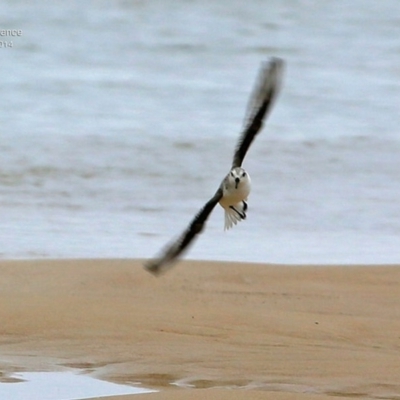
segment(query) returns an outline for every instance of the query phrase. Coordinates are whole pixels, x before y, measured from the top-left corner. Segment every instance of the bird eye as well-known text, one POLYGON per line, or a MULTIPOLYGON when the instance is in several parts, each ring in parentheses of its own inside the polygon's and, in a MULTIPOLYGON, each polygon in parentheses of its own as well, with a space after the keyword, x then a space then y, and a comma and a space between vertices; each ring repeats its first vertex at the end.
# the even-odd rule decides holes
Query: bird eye
POLYGON ((246 172, 243 172, 242 175, 242 177, 245 177, 246 176, 246 172))
POLYGON ((234 176, 233 172, 230 172, 230 174, 233 178, 234 176))

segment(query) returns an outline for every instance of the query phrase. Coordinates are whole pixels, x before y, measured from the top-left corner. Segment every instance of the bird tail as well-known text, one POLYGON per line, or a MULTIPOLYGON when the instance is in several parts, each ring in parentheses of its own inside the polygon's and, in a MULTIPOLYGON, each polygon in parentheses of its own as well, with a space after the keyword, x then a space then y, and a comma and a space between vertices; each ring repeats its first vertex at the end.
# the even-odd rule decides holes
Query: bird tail
POLYGON ((247 218, 246 217, 247 204, 244 200, 234 205, 232 205, 227 208, 225 208, 225 223, 224 230, 228 230, 238 223, 240 221, 247 218))

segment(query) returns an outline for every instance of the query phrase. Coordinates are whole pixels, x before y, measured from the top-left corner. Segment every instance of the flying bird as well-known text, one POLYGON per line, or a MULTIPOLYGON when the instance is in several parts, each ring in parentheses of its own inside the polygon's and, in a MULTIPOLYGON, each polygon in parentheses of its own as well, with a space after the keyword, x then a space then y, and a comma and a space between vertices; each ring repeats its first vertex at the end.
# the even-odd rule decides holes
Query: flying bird
POLYGON ((186 229, 177 240, 173 241, 164 248, 158 257, 145 263, 145 269, 154 275, 158 275, 171 267, 194 240, 202 231, 209 216, 218 203, 222 206, 225 212, 225 230, 229 229, 240 221, 246 219, 246 212, 248 208, 247 201, 251 187, 251 182, 249 174, 242 166, 243 161, 251 144, 262 127, 265 119, 272 107, 279 91, 285 61, 279 58, 273 58, 266 62, 262 63, 257 81, 249 102, 246 115, 244 128, 239 138, 234 154, 231 169, 222 181, 219 187, 213 196, 195 216, 186 229))

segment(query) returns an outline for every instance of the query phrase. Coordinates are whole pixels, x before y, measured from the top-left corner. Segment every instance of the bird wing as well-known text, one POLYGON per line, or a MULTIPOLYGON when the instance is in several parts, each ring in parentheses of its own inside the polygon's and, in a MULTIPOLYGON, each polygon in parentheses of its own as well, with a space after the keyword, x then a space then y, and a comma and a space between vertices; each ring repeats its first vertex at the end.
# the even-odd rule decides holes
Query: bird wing
POLYGON ((223 196, 222 187, 220 187, 214 195, 203 207, 196 215, 191 222, 188 227, 177 240, 173 241, 165 247, 158 258, 148 261, 145 265, 145 269, 154 274, 154 275, 158 275, 163 272, 169 267, 171 267, 176 260, 192 242, 198 234, 202 232, 206 221, 212 211, 222 197, 223 196))
POLYGON ((273 58, 268 62, 263 63, 260 70, 259 75, 248 105, 246 116, 246 124, 244 129, 240 136, 233 158, 232 168, 240 167, 251 144, 257 134, 261 129, 265 118, 272 107, 279 91, 280 87, 282 73, 284 65, 284 61, 279 58, 273 58))

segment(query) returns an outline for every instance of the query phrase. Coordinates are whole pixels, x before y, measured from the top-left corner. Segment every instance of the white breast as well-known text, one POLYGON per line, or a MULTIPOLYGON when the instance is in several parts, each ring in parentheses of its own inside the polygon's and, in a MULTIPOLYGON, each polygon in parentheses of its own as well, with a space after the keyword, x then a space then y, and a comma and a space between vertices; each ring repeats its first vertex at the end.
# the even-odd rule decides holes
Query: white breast
POLYGON ((223 196, 220 201, 220 205, 225 208, 230 206, 235 205, 240 202, 247 199, 250 193, 251 187, 251 181, 248 173, 245 178, 242 178, 237 188, 235 187, 235 183, 228 180, 224 180, 223 185, 223 196))

